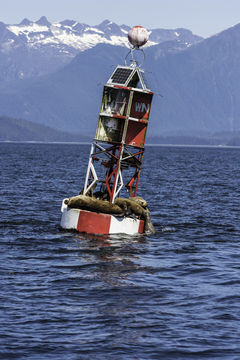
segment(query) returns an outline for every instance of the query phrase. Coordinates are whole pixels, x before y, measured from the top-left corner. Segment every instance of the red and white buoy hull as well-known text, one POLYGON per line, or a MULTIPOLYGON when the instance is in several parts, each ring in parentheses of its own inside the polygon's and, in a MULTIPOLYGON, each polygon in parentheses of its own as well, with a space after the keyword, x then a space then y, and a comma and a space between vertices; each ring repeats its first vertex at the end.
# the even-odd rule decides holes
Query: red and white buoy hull
POLYGON ((60 224, 61 228, 70 230, 70 229, 85 233, 92 234, 111 234, 124 233, 129 235, 140 234, 144 233, 144 220, 141 220, 128 217, 117 217, 113 215, 108 214, 100 213, 79 209, 70 208, 65 204, 63 199, 62 207, 61 211, 62 211, 61 223, 60 224))

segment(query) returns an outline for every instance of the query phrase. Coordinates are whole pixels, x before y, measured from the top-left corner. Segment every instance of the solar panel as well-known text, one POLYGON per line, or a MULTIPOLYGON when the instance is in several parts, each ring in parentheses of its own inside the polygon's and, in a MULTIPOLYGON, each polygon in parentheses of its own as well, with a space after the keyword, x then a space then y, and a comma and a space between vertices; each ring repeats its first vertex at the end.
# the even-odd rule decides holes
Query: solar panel
POLYGON ((133 69, 125 68, 117 68, 113 74, 111 78, 112 83, 119 84, 125 84, 129 77, 133 71, 133 69))

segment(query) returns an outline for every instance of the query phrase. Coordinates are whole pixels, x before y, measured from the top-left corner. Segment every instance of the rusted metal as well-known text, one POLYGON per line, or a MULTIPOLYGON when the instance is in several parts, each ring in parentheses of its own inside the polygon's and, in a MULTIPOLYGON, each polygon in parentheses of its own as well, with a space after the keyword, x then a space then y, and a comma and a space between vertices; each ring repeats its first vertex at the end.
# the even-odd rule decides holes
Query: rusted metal
POLYGON ((103 194, 110 202, 113 202, 123 188, 127 190, 130 196, 136 196, 140 177, 140 173, 143 159, 146 134, 151 107, 153 92, 148 88, 144 80, 143 71, 135 63, 130 66, 117 66, 107 83, 104 85, 98 121, 96 133, 91 149, 83 194, 87 194, 92 189, 99 185, 99 192, 103 194))

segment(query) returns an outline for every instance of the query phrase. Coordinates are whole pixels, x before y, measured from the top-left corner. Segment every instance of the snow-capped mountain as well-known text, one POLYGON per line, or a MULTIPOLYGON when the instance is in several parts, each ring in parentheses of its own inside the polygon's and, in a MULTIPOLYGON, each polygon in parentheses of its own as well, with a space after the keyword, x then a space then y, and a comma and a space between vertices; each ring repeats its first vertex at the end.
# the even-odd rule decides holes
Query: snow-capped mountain
MULTIPOLYGON (((130 28, 129 26, 125 25, 120 26, 108 20, 103 21, 100 25, 92 26, 72 20, 67 20, 57 23, 50 23, 46 17, 41 17, 38 21, 34 22, 25 18, 20 24, 12 25, 0 23, 0 80, 5 81, 36 77, 53 72, 62 66, 70 62, 78 53, 91 48, 101 43, 109 44, 115 46, 128 46, 128 41, 127 34, 130 28)), ((169 41, 174 41, 181 44, 179 51, 183 48, 188 47, 202 39, 201 37, 193 34, 190 30, 182 29, 167 30, 163 29, 149 29, 149 35, 148 47, 169 41)))
MULTIPOLYGON (((130 27, 125 25, 120 26, 108 20, 103 21, 100 25, 95 26, 91 26, 71 20, 67 20, 57 23, 50 23, 46 17, 42 17, 37 21, 35 23, 25 18, 19 25, 8 25, 7 28, 10 32, 17 36, 31 48, 38 48, 47 45, 62 47, 62 52, 70 53, 76 51, 83 51, 92 47, 100 43, 105 43, 118 46, 128 46, 128 40, 127 35, 130 27)), ((200 40, 199 36, 193 35, 191 31, 184 29, 167 30, 159 29, 152 30, 149 30, 150 37, 147 46, 155 45, 165 41, 174 40, 181 40, 184 38, 190 45, 195 42, 200 40)))
MULTIPOLYGON (((94 27, 85 24, 81 24, 75 21, 70 20, 66 20, 59 23, 49 23, 45 17, 41 17, 37 22, 32 22, 25 18, 19 25, 10 25, 6 28, 15 35, 19 37, 30 47, 37 49, 43 46, 61 47, 61 51, 67 53, 72 53, 85 50, 94 46, 100 43, 108 43, 114 45, 126 46, 128 42, 126 35, 129 31, 124 28, 120 27, 107 20, 98 26, 94 27)), ((155 44, 153 41, 151 44, 155 44)))
MULTIPOLYGON (((240 104, 239 100, 240 86, 240 44, 239 40, 240 24, 239 24, 189 47, 182 41, 171 40, 146 48, 146 59, 144 66, 146 77, 151 88, 155 93, 151 115, 151 123, 148 131, 149 135, 178 134, 209 134, 219 132, 234 132, 240 130, 240 104)), ((92 136, 96 128, 96 121, 102 94, 102 87, 118 64, 123 64, 127 49, 123 47, 102 43, 84 51, 79 52, 70 63, 55 72, 36 79, 21 80, 4 88, 0 84, 0 114, 6 115, 10 117, 28 120, 60 130, 92 136)))

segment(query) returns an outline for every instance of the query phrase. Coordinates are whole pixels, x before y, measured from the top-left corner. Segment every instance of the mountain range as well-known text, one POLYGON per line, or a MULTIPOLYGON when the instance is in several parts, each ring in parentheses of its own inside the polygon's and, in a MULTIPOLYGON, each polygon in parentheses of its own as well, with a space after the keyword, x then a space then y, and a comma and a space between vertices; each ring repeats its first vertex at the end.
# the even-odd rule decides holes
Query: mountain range
MULTIPOLYGON (((118 64, 123 64, 127 51, 127 34, 129 27, 125 25, 119 26, 107 20, 101 24, 93 27, 67 20, 57 24, 51 24, 43 16, 38 22, 34 23, 26 19, 17 25, 0 24, 0 50, 3 55, 0 59, 0 114, 28 120, 63 131, 78 133, 84 136, 94 136, 101 97, 102 87, 118 64), (39 63, 34 63, 34 55, 38 58, 39 63), (26 61, 26 69, 20 66, 26 61), (3 52, 4 46, 8 50, 3 52)), ((207 39, 202 38, 185 29, 164 30, 160 29, 150 30, 150 41, 144 49, 146 56, 144 67, 150 86, 155 92, 149 128, 149 136, 159 137, 168 136, 209 136, 217 132, 236 133, 240 130, 240 104, 239 100, 240 68, 240 25, 237 25, 207 39)))
POLYGON ((15 119, 4 116, 0 116, 0 141, 8 142, 9 141, 38 142, 89 142, 91 138, 77 134, 76 135, 54 129, 48 126, 43 125, 31 122, 27 120, 21 119, 15 119))
MULTIPOLYGON (((130 27, 125 25, 120 26, 108 20, 103 21, 100 25, 92 26, 72 20, 67 20, 57 23, 50 23, 44 16, 35 22, 25 19, 19 24, 11 25, 0 22, 0 52, 1 56, 0 67, 0 81, 9 81, 37 77, 55 71, 71 61, 79 52, 89 49, 99 44, 109 44, 113 46, 128 46, 128 40, 127 35, 130 27)), ((193 35, 191 31, 184 29, 164 30, 166 29, 154 29, 149 31, 150 35, 149 37, 148 46, 152 46, 163 42, 177 40, 185 43, 185 46, 189 46, 193 43, 202 39, 198 35, 193 35)))

